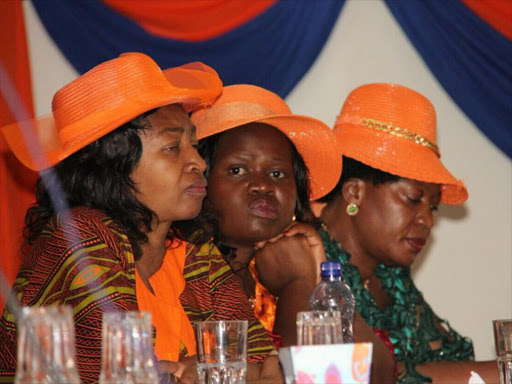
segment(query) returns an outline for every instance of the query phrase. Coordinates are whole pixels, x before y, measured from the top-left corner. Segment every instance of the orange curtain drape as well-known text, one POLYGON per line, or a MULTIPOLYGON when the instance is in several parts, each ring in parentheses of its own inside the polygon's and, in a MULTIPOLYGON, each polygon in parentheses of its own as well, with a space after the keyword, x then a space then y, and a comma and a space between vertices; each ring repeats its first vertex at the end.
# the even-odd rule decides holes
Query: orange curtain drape
POLYGON ((101 0, 104 4, 134 21, 148 32, 167 38, 186 41, 200 41, 210 39, 221 35, 243 24, 258 15, 277 2, 277 0, 259 0, 255 1, 235 0, 175 0, 171 1, 153 0, 101 0))
POLYGON ((512 0, 462 0, 463 3, 500 33, 501 33, 509 39, 512 40, 512 0))
MULTIPOLYGON (((10 151, 2 134, 0 134, 0 268, 7 279, 7 285, 11 286, 22 261, 20 249, 24 217, 27 208, 34 200, 33 192, 37 174, 22 166, 10 151)), ((17 98, 23 103, 27 112, 33 117, 33 103, 23 10, 21 0, 0 0, 0 62, 5 71, 0 78, 0 82, 10 81, 18 93, 17 98)), ((8 124, 17 120, 6 101, 8 96, 3 93, 0 96, 0 126, 8 124)), ((5 304, 4 297, 0 294, 0 310, 5 304)))

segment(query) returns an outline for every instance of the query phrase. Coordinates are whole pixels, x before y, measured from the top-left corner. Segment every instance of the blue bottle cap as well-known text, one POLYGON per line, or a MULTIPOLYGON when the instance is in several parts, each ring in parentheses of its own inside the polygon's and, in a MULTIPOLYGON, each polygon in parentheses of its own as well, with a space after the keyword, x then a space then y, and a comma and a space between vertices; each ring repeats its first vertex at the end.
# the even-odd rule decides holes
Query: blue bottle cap
POLYGON ((342 273, 342 265, 340 262, 336 261, 329 261, 325 262, 321 262, 321 277, 329 277, 331 276, 336 277, 340 277, 342 273))

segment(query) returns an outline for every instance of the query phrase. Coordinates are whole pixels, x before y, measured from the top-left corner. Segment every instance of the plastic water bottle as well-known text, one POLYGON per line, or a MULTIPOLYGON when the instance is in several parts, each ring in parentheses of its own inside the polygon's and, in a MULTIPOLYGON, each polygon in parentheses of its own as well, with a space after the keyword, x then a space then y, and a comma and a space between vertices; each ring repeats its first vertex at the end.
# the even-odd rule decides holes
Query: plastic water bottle
POLYGON ((341 280, 342 272, 342 266, 340 262, 327 261, 321 263, 321 274, 322 280, 314 290, 310 300, 310 305, 312 310, 327 311, 332 310, 340 311, 342 323, 343 339, 344 343, 353 343, 353 321, 355 306, 355 299, 349 287, 341 280))

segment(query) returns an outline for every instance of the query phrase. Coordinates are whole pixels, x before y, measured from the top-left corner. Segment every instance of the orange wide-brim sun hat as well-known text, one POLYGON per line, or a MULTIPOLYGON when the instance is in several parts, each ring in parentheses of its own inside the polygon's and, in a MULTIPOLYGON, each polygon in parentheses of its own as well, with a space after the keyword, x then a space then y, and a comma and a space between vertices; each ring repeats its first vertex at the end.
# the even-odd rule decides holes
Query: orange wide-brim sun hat
POLYGON ((342 165, 339 159, 339 150, 331 129, 321 121, 307 116, 293 114, 288 106, 282 98, 272 92, 257 86, 241 84, 224 87, 221 97, 210 107, 200 109, 193 113, 191 118, 197 129, 197 133, 199 140, 231 129, 251 123, 263 123, 274 127, 286 135, 296 148, 303 158, 309 172, 310 182, 310 199, 315 200, 325 195, 333 189, 340 177, 342 165))
POLYGON ((141 53, 125 53, 116 58, 100 64, 62 88, 53 97, 51 114, 38 118, 5 126, 1 129, 11 150, 24 165, 35 171, 41 171, 54 165, 91 143, 147 111, 170 104, 179 103, 188 113, 200 107, 212 104, 222 92, 222 83, 215 70, 199 62, 192 63, 162 71, 150 57, 141 53))
POLYGON ((436 112, 429 100, 414 90, 396 84, 376 83, 361 86, 353 90, 347 98, 335 123, 334 132, 342 155, 352 158, 377 169, 402 177, 441 185, 441 199, 443 203, 455 205, 463 203, 468 198, 468 192, 462 181, 455 178, 441 162, 439 149, 436 142, 436 112))

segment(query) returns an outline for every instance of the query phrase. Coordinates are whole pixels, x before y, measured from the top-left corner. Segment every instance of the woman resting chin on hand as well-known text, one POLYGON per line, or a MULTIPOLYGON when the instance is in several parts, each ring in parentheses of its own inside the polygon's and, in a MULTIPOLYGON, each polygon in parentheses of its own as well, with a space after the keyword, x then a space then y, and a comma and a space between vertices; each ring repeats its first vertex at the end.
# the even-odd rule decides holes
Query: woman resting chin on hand
MULTIPOLYGON (((296 312, 309 310, 309 299, 319 279, 319 264, 325 257, 321 239, 310 223, 315 221, 309 205, 309 198, 319 198, 332 189, 340 173, 339 153, 330 129, 320 121, 304 116, 292 114, 285 102, 274 93, 255 86, 235 85, 224 87, 222 95, 212 107, 193 113, 192 120, 197 127, 200 140, 200 152, 207 162, 208 194, 204 204, 205 210, 213 212, 216 218, 215 242, 235 273, 248 300, 253 305, 255 315, 272 335, 277 345, 296 345, 296 312)), ((387 349, 368 327, 358 328, 359 337, 363 333, 375 343, 374 367, 381 379, 374 382, 392 382, 394 378, 394 363, 387 349)))

